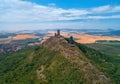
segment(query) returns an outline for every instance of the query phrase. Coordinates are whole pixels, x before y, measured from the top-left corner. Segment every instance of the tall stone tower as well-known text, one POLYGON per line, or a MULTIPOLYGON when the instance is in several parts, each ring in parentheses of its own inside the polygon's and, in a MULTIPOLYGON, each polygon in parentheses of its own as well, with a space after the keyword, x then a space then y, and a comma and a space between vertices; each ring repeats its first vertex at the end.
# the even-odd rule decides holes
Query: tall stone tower
POLYGON ((57 36, 60 36, 60 30, 57 30, 57 36))

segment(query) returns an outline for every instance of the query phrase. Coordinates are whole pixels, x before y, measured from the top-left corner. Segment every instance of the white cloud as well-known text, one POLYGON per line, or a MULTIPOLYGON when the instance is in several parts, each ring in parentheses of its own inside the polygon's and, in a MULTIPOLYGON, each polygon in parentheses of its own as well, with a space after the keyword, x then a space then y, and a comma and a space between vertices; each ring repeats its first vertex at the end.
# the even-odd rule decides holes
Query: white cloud
POLYGON ((116 12, 120 12, 120 6, 116 6, 104 5, 106 6, 95 7, 97 8, 93 8, 90 10, 94 13, 109 13, 116 12))
POLYGON ((120 12, 120 6, 116 6, 111 10, 114 12, 120 12))
POLYGON ((54 3, 49 3, 48 6, 52 7, 56 7, 56 4, 54 3))
POLYGON ((116 19, 120 18, 120 15, 112 15, 110 16, 89 16, 86 18, 93 19, 116 19))
MULTIPOLYGON (((120 6, 112 6, 108 5, 99 7, 84 9, 69 9, 57 8, 56 5, 57 4, 51 3, 47 5, 49 6, 39 5, 31 2, 19 0, 0 0, 0 23, 13 23, 11 24, 16 23, 14 24, 18 23, 22 24, 29 23, 33 23, 31 22, 36 23, 34 22, 41 23, 47 22, 60 21, 70 20, 87 19, 114 19, 119 18, 120 20, 120 6), (101 14, 107 14, 105 13, 109 13, 109 17, 108 15, 104 16, 101 14), (116 15, 115 13, 113 16, 113 12, 118 14, 116 15)), ((65 24, 64 25, 65 27, 65 24)))
POLYGON ((110 10, 111 6, 110 5, 106 5, 106 6, 97 7, 92 9, 93 12, 105 12, 110 10))

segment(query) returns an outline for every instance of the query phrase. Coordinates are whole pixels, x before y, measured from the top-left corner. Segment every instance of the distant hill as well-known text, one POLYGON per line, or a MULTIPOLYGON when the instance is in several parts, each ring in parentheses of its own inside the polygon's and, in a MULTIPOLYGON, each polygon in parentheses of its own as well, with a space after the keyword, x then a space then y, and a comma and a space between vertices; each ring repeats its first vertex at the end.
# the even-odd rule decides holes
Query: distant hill
MULTIPOLYGON (((42 46, 26 49, 19 51, 15 53, 0 55, 0 84, 113 84, 118 84, 120 83, 119 78, 120 78, 119 73, 120 68, 116 67, 114 63, 114 62, 111 61, 111 57, 108 56, 100 53, 100 52, 97 51, 80 44, 77 43, 71 44, 68 43, 69 39, 66 39, 62 37, 52 37, 50 38, 44 42, 42 46)), ((113 59, 113 61, 116 61, 116 59, 113 59)))
POLYGON ((0 39, 5 38, 7 38, 11 36, 12 38, 12 36, 16 36, 16 34, 14 33, 0 33, 0 39))
POLYGON ((120 36, 120 30, 116 30, 110 29, 112 30, 108 30, 104 31, 106 30, 100 31, 88 31, 86 32, 87 34, 96 35, 109 36, 120 36))

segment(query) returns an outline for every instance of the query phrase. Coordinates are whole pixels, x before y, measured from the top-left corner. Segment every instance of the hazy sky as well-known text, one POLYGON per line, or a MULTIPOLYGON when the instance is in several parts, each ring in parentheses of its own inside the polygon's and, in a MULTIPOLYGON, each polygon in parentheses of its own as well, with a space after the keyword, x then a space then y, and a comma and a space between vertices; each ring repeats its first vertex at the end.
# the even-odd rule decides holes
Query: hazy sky
POLYGON ((58 28, 72 28, 91 29, 96 28, 100 29, 111 28, 120 29, 120 0, 0 0, 0 30, 32 30, 39 29, 58 28))

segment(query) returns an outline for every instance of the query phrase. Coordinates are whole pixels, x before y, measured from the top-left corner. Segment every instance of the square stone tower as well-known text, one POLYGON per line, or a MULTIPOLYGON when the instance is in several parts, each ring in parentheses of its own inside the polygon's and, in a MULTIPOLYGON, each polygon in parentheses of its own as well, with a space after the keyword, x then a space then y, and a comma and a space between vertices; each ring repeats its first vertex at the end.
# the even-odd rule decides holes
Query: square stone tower
POLYGON ((57 30, 57 36, 60 36, 60 30, 57 30))

